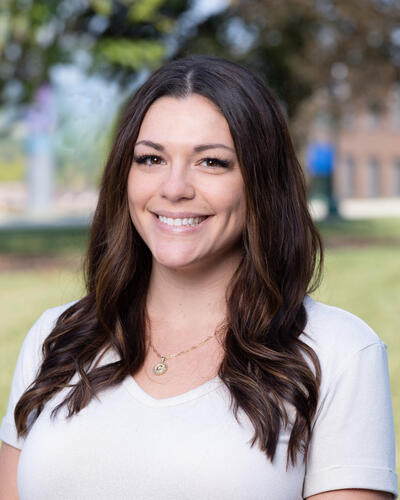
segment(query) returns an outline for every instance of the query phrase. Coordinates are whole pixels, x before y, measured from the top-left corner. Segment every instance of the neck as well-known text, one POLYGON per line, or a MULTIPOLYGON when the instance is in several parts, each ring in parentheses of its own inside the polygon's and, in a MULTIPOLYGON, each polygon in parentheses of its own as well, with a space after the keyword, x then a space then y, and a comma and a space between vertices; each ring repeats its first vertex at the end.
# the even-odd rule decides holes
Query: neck
POLYGON ((224 320, 226 313, 226 300, 225 295, 228 284, 241 260, 241 253, 235 253, 221 259, 216 263, 189 269, 177 269, 164 267, 155 262, 153 264, 147 299, 147 311, 151 322, 152 330, 169 331, 173 332, 186 331, 193 332, 193 338, 199 338, 210 333, 224 320))

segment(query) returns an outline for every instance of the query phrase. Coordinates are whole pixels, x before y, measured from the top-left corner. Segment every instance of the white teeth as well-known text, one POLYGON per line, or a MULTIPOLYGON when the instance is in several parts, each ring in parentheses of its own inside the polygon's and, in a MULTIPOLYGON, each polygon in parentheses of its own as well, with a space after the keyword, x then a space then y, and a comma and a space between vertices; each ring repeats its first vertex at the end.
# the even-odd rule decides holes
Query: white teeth
POLYGON ((185 226, 189 225, 191 226, 195 226, 202 222, 202 221, 206 219, 206 217, 198 217, 192 218, 194 217, 184 218, 183 219, 177 218, 175 219, 167 217, 161 216, 159 214, 158 218, 164 223, 171 226, 185 226))

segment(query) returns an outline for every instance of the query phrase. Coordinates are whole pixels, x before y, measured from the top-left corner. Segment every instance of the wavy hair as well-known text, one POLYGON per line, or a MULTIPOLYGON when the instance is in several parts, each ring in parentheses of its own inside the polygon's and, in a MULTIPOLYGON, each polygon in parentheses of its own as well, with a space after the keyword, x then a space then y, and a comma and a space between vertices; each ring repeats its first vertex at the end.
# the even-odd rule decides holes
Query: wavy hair
POLYGON ((286 466, 297 463, 298 452, 306 458, 318 399, 321 371, 317 355, 300 337, 308 320, 303 301, 306 295, 316 289, 321 279, 323 252, 321 239, 308 211, 304 174, 296 157, 284 116, 276 99, 261 79, 243 66, 215 56, 194 55, 169 62, 153 73, 124 106, 103 175, 97 207, 93 218, 85 264, 86 295, 63 312, 42 345, 43 360, 36 378, 17 402, 14 416, 19 437, 25 436, 48 400, 65 387, 71 387, 65 399, 52 410, 52 418, 64 404, 68 406, 68 419, 84 408, 99 391, 121 383, 129 375, 134 375, 144 363, 146 352, 146 298, 152 263, 151 253, 132 224, 127 202, 127 178, 133 158, 134 147, 143 118, 153 102, 164 95, 181 99, 196 93, 205 97, 216 105, 227 121, 233 139, 245 186, 246 200, 246 221, 241 240, 243 255, 226 291, 227 313, 227 329, 223 344, 225 355, 217 373, 231 394, 231 404, 236 420, 239 407, 247 414, 254 428, 251 446, 257 441, 260 449, 273 461, 281 428, 289 424, 288 405, 295 409, 288 445, 286 466), (111 347, 118 353, 120 360, 97 367, 100 357, 111 347), (79 376, 76 384, 68 384, 76 372, 79 376))

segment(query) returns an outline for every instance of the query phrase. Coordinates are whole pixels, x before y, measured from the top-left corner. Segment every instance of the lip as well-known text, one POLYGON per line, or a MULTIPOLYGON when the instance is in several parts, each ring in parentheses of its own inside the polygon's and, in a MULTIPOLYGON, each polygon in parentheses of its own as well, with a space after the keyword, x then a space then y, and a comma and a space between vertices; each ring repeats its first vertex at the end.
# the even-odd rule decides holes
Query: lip
MULTIPOLYGON (((200 231, 208 222, 212 217, 208 216, 205 220, 195 226, 170 226, 164 223, 159 219, 157 214, 152 212, 153 217, 155 221, 156 227, 165 232, 170 234, 187 233, 192 233, 200 231)), ((176 215, 175 218, 179 218, 176 215)))

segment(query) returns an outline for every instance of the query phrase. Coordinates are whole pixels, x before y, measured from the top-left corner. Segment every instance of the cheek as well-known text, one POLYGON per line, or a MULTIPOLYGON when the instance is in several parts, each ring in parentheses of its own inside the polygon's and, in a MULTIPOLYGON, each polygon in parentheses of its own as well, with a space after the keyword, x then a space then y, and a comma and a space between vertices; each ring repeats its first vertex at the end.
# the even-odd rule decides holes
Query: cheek
POLYGON ((128 177, 127 190, 129 208, 132 218, 135 213, 144 207, 147 197, 146 186, 148 190, 148 183, 141 182, 140 176, 135 175, 131 172, 128 177))
POLYGON ((221 176, 221 178, 213 182, 206 182, 203 184, 199 184, 199 190, 219 212, 224 211, 227 213, 233 213, 245 211, 246 200, 245 202, 245 189, 243 181, 237 172, 232 177, 226 176, 221 176))
POLYGON ((128 178, 127 189, 128 207, 131 220, 137 232, 146 243, 146 236, 143 224, 143 218, 141 214, 146 205, 146 201, 148 198, 146 191, 146 183, 141 182, 140 176, 137 176, 130 173, 128 178))
POLYGON ((242 181, 237 179, 233 182, 225 182, 223 187, 213 194, 212 198, 214 209, 224 217, 221 220, 233 237, 241 233, 246 222, 246 199, 244 185, 242 181))
POLYGON ((243 182, 232 188, 231 192, 230 201, 230 209, 233 220, 237 231, 240 232, 242 231, 246 222, 246 197, 243 182))
POLYGON ((228 211, 240 218, 244 218, 246 209, 246 203, 244 187, 243 183, 237 183, 226 187, 224 195, 222 199, 228 211))

